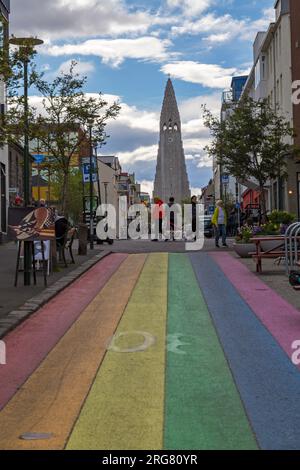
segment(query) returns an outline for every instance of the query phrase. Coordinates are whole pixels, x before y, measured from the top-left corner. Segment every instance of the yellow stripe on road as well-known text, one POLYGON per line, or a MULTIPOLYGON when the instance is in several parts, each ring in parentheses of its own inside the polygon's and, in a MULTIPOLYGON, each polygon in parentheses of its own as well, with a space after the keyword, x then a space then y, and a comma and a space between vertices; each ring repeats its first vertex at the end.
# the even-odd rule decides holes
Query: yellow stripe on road
POLYGON ((167 305, 168 261, 168 254, 150 254, 123 316, 114 339, 111 343, 111 348, 106 355, 67 446, 67 449, 124 449, 128 450, 145 449, 163 449, 164 396, 165 350, 167 305), (139 346, 145 349, 139 352, 139 346))
POLYGON ((63 449, 97 372, 99 365, 104 357, 109 339, 114 333, 146 260, 146 255, 130 255, 121 265, 118 270, 82 314, 30 378, 8 404, 0 413, 0 449, 63 449), (29 441, 18 438, 25 433, 47 433, 51 435, 50 439, 29 441))

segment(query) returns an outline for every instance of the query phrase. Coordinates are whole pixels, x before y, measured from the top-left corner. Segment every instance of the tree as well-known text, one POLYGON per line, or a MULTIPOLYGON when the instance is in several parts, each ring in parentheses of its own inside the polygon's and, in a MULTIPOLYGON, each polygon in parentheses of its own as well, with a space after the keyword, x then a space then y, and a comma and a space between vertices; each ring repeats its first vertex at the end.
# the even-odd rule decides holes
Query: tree
POLYGON ((29 125, 27 129, 31 143, 31 151, 37 153, 43 152, 48 154, 48 165, 51 165, 51 169, 62 176, 62 209, 66 214, 69 176, 72 158, 79 153, 82 145, 90 141, 90 128, 93 127, 92 138, 92 147, 98 147, 104 144, 109 136, 105 133, 105 128, 109 120, 117 117, 121 108, 117 102, 109 104, 100 92, 97 96, 90 96, 84 93, 87 77, 82 77, 75 72, 76 64, 75 60, 71 62, 69 71, 62 73, 51 82, 44 80, 42 75, 37 73, 34 66, 34 50, 26 50, 26 59, 19 51, 11 54, 2 54, 0 64, 3 68, 5 80, 9 91, 8 98, 8 111, 2 121, 0 136, 0 145, 13 141, 22 144, 25 129, 24 110, 24 102, 19 90, 22 85, 22 61, 27 60, 30 64, 30 84, 35 86, 36 90, 42 98, 42 110, 39 114, 34 106, 29 107, 29 125))
POLYGON ((287 168, 286 156, 296 151, 290 142, 295 133, 289 123, 272 109, 266 100, 256 101, 247 97, 241 101, 226 120, 220 121, 204 106, 204 124, 211 130, 212 142, 205 149, 210 156, 215 156, 218 162, 229 174, 242 181, 254 179, 258 182, 261 198, 262 213, 266 218, 266 201, 264 188, 268 180, 287 176, 287 168))
MULTIPOLYGON (((80 168, 71 168, 69 173, 68 184, 69 191, 68 192, 66 204, 66 211, 73 224, 77 224, 81 221, 82 211, 83 195, 83 191, 82 174, 80 168)), ((62 196, 63 180, 62 175, 58 173, 53 175, 51 185, 54 197, 60 201, 62 200, 62 196)))

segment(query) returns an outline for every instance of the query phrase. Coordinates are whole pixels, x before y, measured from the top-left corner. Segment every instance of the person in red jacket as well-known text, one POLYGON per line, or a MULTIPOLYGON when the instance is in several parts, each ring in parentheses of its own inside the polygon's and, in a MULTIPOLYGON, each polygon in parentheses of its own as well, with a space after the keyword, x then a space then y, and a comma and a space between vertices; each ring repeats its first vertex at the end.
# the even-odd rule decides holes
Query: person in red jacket
MULTIPOLYGON (((163 207, 164 203, 160 198, 156 197, 154 199, 155 206, 154 204, 152 214, 154 221, 157 221, 158 219, 159 235, 162 235, 162 231, 164 214, 164 209, 163 207)), ((158 239, 156 238, 151 241, 156 241, 157 243, 158 239)))

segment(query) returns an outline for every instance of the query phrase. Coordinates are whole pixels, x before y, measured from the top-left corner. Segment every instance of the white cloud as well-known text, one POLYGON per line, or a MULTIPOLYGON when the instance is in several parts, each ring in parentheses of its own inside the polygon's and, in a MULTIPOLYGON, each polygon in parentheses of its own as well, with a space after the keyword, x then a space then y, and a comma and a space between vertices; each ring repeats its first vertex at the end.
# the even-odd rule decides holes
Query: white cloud
POLYGON ((223 89, 230 86, 232 77, 238 73, 237 68, 224 68, 216 64, 205 64, 192 61, 178 61, 173 63, 169 63, 161 67, 161 71, 167 75, 169 74, 176 78, 187 82, 196 83, 205 87, 223 89))
POLYGON ((41 9, 41 0, 26 0, 26 8, 24 8, 24 0, 15 0, 11 14, 11 31, 17 35, 37 35, 45 39, 53 40, 71 38, 95 37, 99 36, 118 37, 126 35, 131 35, 135 36, 148 33, 150 29, 157 26, 176 23, 177 19, 170 15, 162 14, 138 6, 134 9, 128 6, 124 0, 110 0, 106 2, 102 0, 58 0, 44 1, 41 9))
MULTIPOLYGON (((76 67, 74 68, 75 72, 81 75, 87 75, 95 71, 95 66, 92 62, 86 61, 77 61, 76 67)), ((55 72, 53 72, 53 75, 56 76, 62 73, 68 73, 70 69, 72 61, 72 59, 69 60, 64 62, 63 62, 55 72)))
POLYGON ((154 183, 155 182, 151 181, 144 180, 140 182, 141 186, 141 190, 142 192, 146 192, 150 194, 150 195, 152 199, 152 196, 154 188, 154 183))
MULTIPOLYGON (((148 192, 152 187, 154 177, 158 148, 160 108, 155 111, 148 111, 125 103, 121 97, 104 93, 103 98, 110 104, 118 100, 122 108, 119 117, 114 121, 110 121, 107 127, 107 131, 110 136, 108 144, 101 149, 101 154, 114 154, 118 156, 125 171, 135 171, 138 180, 142 181, 144 190, 148 192)), ((200 96, 179 102, 179 109, 181 114, 183 143, 188 166, 192 172, 190 179, 195 178, 195 174, 211 167, 211 159, 204 153, 203 149, 210 139, 208 130, 204 127, 201 115, 201 104, 206 104, 212 112, 218 112, 220 105, 220 97, 218 93, 200 96)), ((30 104, 38 109, 38 113, 42 113, 42 98, 38 96, 30 96, 30 104)), ((93 93, 88 93, 86 97, 98 97, 93 93)))
POLYGON ((195 16, 200 14, 213 4, 216 1, 212 0, 167 0, 167 3, 170 8, 180 8, 186 16, 195 16))
POLYGON ((232 40, 237 37, 242 40, 253 41, 258 31, 262 31, 266 30, 271 22, 274 21, 274 9, 272 8, 262 10, 262 17, 254 21, 249 18, 241 19, 234 18, 229 14, 218 16, 214 12, 205 14, 195 21, 187 18, 179 25, 173 25, 171 31, 174 36, 183 35, 202 35, 209 34, 203 38, 206 42, 213 44, 221 44, 232 40))
POLYGON ((97 56, 101 58, 103 62, 117 68, 125 59, 131 59, 155 61, 160 62, 166 60, 175 55, 167 50, 172 45, 170 41, 149 36, 133 39, 115 39, 111 40, 105 39, 92 39, 78 44, 50 45, 46 46, 41 50, 44 54, 48 54, 52 56, 77 55, 97 56))
POLYGON ((126 165, 130 165, 140 161, 155 161, 157 157, 158 145, 153 145, 151 146, 143 146, 139 147, 133 151, 129 152, 118 152, 117 155, 119 157, 121 164, 126 165))

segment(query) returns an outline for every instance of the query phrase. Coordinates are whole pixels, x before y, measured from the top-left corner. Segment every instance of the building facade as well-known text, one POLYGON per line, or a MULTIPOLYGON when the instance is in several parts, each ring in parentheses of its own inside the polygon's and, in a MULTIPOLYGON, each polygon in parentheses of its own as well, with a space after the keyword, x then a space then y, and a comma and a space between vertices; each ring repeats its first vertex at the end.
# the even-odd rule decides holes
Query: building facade
MULTIPOLYGON (((236 202, 240 202, 241 192, 241 186, 234 177, 228 174, 217 161, 215 157, 213 160, 213 177, 214 197, 215 201, 220 199, 229 200, 236 200, 236 202)), ((223 92, 222 94, 221 117, 222 122, 226 120, 234 110, 241 96, 243 89, 248 77, 246 76, 236 76, 238 77, 233 77, 230 89, 223 92)))
POLYGON ((174 197, 176 202, 180 203, 191 196, 187 173, 181 133, 181 122, 174 89, 170 78, 167 83, 161 114, 160 123, 160 137, 153 197, 158 197, 167 203, 170 197, 174 197))
MULTIPOLYGON (((7 213, 9 202, 8 161, 8 146, 3 146, 0 150, 0 225, 0 239, 2 239, 2 234, 6 235, 7 229, 7 213)), ((10 0, 0 0, 0 48, 3 49, 7 44, 9 32, 9 24, 10 0)), ((0 120, 5 112, 6 100, 5 86, 0 75, 0 120)))
MULTIPOLYGON (((275 22, 271 23, 267 31, 258 33, 253 47, 254 57, 254 64, 243 91, 243 96, 247 95, 256 100, 267 99, 270 105, 293 126, 298 137, 287 139, 291 145, 300 143, 300 105, 293 105, 292 98, 292 82, 300 79, 300 23, 299 2, 291 0, 277 0, 275 4, 275 22)), ((288 179, 280 178, 268 182, 266 187, 268 212, 276 209, 291 212, 300 216, 300 160, 292 153, 286 156, 288 179)))

